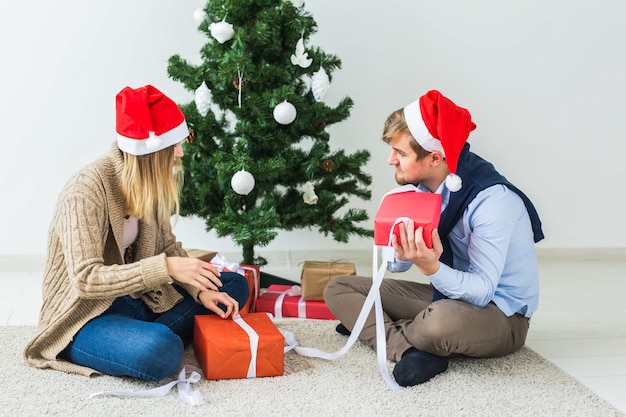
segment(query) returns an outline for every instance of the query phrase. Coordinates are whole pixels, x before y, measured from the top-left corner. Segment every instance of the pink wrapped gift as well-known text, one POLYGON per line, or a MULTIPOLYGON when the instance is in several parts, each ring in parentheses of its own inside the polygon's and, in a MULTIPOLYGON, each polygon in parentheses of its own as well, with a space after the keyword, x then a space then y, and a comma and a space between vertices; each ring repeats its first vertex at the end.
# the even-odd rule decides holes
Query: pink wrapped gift
POLYGON ((272 284, 267 289, 257 300, 256 309, 257 312, 268 312, 273 314, 276 318, 287 317, 292 317, 335 320, 336 318, 331 312, 324 301, 306 301, 301 298, 301 291, 298 285, 291 286, 285 285, 272 284))

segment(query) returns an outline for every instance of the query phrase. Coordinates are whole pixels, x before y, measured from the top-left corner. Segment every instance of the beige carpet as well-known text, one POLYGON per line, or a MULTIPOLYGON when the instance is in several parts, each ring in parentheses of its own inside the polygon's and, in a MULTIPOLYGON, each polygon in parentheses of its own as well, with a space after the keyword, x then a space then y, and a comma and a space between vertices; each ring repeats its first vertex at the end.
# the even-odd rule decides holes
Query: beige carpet
MULTIPOLYGON (((195 385, 202 393, 204 404, 194 407, 185 405, 179 398, 175 387, 163 398, 88 397, 93 392, 117 390, 138 391, 158 386, 129 379, 104 376, 89 378, 48 370, 39 370, 26 366, 21 357, 22 347, 34 331, 34 327, 0 327, 0 416, 176 416, 385 416, 565 416, 604 417, 624 415, 575 380, 528 348, 505 358, 487 360, 453 359, 447 372, 420 386, 394 391, 389 388, 378 373, 375 352, 357 342, 347 354, 335 361, 303 357, 289 351, 285 357, 285 375, 280 377, 216 381, 202 381, 195 385)), ((335 321, 299 320, 285 320, 276 323, 279 328, 293 332, 303 346, 319 347, 328 351, 338 350, 348 340, 334 332, 335 321)), ((188 348, 187 363, 196 365, 192 350, 188 348)))

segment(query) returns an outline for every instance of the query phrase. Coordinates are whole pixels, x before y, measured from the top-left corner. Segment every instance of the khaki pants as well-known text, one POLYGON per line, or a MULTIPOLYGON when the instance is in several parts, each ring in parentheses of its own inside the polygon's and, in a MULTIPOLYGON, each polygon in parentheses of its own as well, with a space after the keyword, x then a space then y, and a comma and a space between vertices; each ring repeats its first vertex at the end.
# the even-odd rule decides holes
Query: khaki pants
MULTIPOLYGON (((441 356, 448 356, 456 354, 482 358, 503 356, 515 352, 524 345, 529 325, 529 319, 518 314, 508 317, 492 302, 485 307, 478 307, 462 301, 447 299, 431 302, 433 289, 431 285, 402 280, 384 279, 381 285, 380 290, 387 341, 387 357, 393 361, 399 361, 405 351, 411 347, 441 356)), ((350 330, 353 328, 372 283, 372 278, 355 276, 343 276, 333 279, 324 291, 324 298, 333 314, 350 330)), ((373 307, 358 338, 374 349, 376 348, 376 327, 373 307)))

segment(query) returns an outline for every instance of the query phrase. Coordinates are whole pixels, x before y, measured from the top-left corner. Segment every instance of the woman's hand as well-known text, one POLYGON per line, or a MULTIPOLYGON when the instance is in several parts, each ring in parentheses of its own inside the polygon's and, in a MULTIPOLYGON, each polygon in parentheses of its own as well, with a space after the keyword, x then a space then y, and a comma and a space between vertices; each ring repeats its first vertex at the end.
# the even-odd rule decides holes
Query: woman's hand
POLYGON ((401 243, 398 242, 395 233, 392 237, 392 244, 396 252, 397 259, 413 262, 421 271, 426 276, 432 275, 439 270, 439 259, 443 251, 443 247, 437 229, 434 229, 432 233, 432 249, 427 247, 423 238, 423 227, 420 226, 415 230, 414 220, 410 220, 406 229, 404 223, 399 224, 400 239, 401 243))
POLYGON ((233 317, 239 313, 239 306, 237 301, 224 292, 210 291, 206 291, 199 293, 198 297, 204 307, 212 311, 222 318, 233 317), (225 313, 217 304, 223 304, 227 309, 225 313))
POLYGON ((203 292, 210 290, 216 290, 223 285, 219 278, 220 273, 214 265, 196 258, 178 257, 166 257, 166 262, 169 276, 175 281, 182 284, 187 284, 193 286, 203 292))

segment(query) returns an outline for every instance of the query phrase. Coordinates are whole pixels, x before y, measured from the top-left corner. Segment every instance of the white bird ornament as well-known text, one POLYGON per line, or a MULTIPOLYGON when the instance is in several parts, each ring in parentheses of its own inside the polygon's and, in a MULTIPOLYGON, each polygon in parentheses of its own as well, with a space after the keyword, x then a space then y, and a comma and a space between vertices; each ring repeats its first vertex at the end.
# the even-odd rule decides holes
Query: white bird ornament
POLYGON ((295 53, 291 55, 291 61, 293 65, 297 65, 303 68, 307 68, 312 64, 313 59, 308 57, 308 53, 305 51, 303 38, 300 38, 296 46, 295 53))

